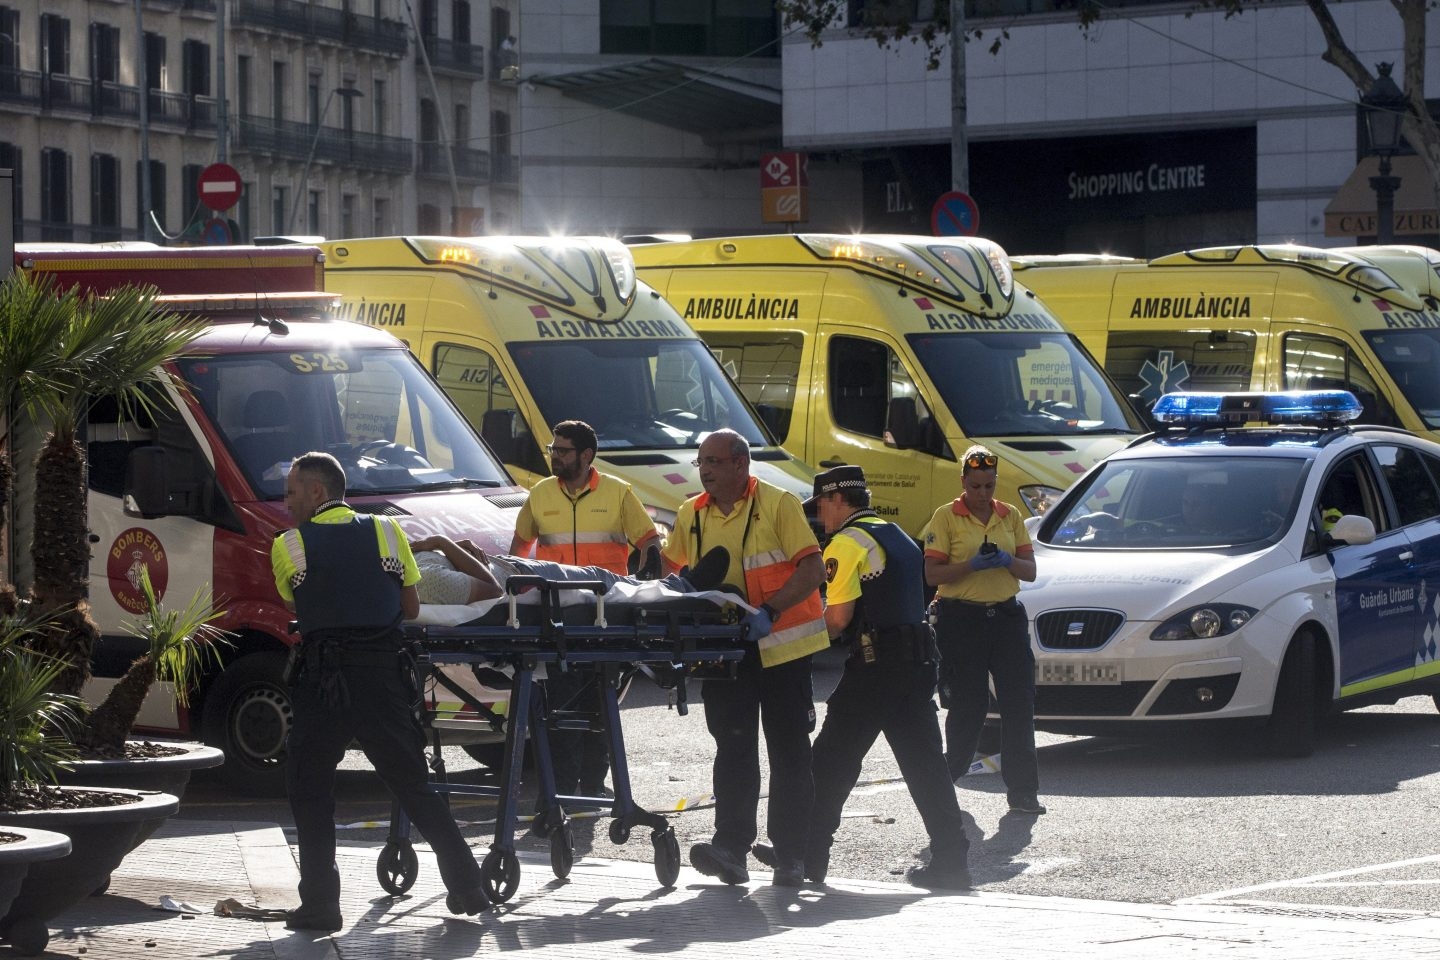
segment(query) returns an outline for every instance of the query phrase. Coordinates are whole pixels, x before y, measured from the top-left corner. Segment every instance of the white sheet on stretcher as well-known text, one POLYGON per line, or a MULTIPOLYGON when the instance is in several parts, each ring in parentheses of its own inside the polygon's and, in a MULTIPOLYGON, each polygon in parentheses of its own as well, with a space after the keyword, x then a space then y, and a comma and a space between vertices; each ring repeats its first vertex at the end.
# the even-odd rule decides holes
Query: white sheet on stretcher
MULTIPOLYGON (((718 591, 684 593, 670 589, 657 580, 637 583, 617 583, 603 596, 607 605, 617 603, 658 605, 669 599, 706 599, 718 605, 733 604, 748 612, 753 612, 757 609, 732 594, 718 591)), ((498 605, 505 609, 509 602, 507 596, 465 604, 421 604, 419 616, 411 622, 424 625, 457 626, 479 619, 498 605)), ((561 606, 595 605, 595 595, 589 590, 563 590, 559 592, 561 606)), ((539 590, 530 590, 517 597, 517 604, 528 606, 538 605, 542 600, 539 590)))
MULTIPOLYGON (((732 594, 716 591, 684 593, 673 590, 655 580, 639 583, 616 583, 605 595, 605 604, 620 603, 661 605, 668 599, 706 599, 720 606, 732 603, 744 610, 752 612, 756 609, 732 594)), ((509 598, 502 597, 466 604, 421 604, 419 616, 411 622, 424 625, 459 626, 482 617, 497 605, 508 606, 509 598)), ((507 712, 509 691, 480 683, 467 664, 446 664, 439 667, 442 672, 471 696, 502 714, 507 712)), ((481 722, 465 712, 453 693, 439 686, 432 680, 428 685, 425 698, 433 719, 453 728, 481 722)), ((561 606, 595 605, 595 595, 589 590, 565 590, 560 593, 561 606)), ((516 603, 527 606, 539 605, 542 596, 537 589, 519 595, 516 603)), ((510 664, 495 664, 492 668, 507 677, 514 675, 510 664)), ((535 679, 544 680, 545 664, 538 664, 534 674, 535 679)))

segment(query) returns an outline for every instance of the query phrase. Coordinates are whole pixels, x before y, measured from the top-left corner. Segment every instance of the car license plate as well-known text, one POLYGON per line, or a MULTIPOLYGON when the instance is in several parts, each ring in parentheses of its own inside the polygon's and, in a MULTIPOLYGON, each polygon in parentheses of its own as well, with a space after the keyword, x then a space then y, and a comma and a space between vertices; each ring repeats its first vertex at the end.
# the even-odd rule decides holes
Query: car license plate
POLYGON ((1119 684, 1122 680, 1121 665, 1117 662, 1100 662, 1037 660, 1036 665, 1036 684, 1119 684))

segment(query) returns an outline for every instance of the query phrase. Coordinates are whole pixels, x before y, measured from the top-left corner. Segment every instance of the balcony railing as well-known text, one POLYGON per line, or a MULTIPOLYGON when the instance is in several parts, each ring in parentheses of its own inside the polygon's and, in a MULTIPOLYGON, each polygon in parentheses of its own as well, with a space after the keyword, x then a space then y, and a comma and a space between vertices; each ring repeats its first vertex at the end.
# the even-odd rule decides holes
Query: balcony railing
POLYGON ((326 127, 319 128, 319 137, 315 126, 289 121, 281 121, 251 115, 239 117, 236 148, 304 162, 314 145, 314 160, 346 164, 374 171, 392 173, 410 173, 414 168, 414 143, 407 139, 326 127))
MULTIPOLYGON (((136 87, 112 82, 5 68, 0 70, 0 102, 32 104, 43 109, 87 114, 99 118, 139 119, 139 95, 136 87)), ((182 127, 188 130, 214 130, 217 125, 217 105, 214 97, 156 90, 150 90, 149 117, 152 122, 182 127)))
POLYGON ((403 57, 408 49, 408 33, 406 25, 401 21, 378 18, 296 0, 238 0, 232 8, 231 23, 235 26, 249 26, 280 30, 397 57, 403 57))
POLYGON ((485 49, 479 46, 431 36, 423 37, 426 53, 434 69, 457 72, 480 77, 485 76, 485 49))
MULTIPOLYGON (((487 182, 491 176, 490 156, 488 152, 457 146, 450 146, 449 151, 453 160, 456 179, 474 182, 487 182)), ((450 177, 450 166, 446 159, 446 148, 443 144, 428 143, 419 145, 418 156, 418 174, 443 179, 450 177)))

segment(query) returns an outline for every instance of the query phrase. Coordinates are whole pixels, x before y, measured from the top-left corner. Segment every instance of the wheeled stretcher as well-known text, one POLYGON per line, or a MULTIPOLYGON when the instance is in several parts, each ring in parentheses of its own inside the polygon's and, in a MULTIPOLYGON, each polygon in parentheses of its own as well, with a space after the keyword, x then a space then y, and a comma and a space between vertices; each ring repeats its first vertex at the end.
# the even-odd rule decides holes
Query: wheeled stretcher
MULTIPOLYGON (((455 626, 407 626, 419 690, 441 685, 485 722, 503 727, 505 739, 499 786, 449 784, 434 710, 421 710, 433 741, 431 782, 441 793, 498 797, 494 842, 482 863, 482 884, 493 902, 506 902, 518 889, 520 868, 514 845, 527 736, 538 781, 538 833, 549 837, 552 870, 561 879, 569 874, 575 857, 570 811, 610 809, 609 837, 623 845, 636 827, 649 827, 658 882, 669 888, 678 878, 681 852, 672 826, 665 817, 639 808, 632 798, 619 713, 619 693, 642 665, 665 686, 675 685, 677 712, 687 713, 686 680, 698 671, 732 673, 745 651, 744 633, 733 608, 708 598, 677 594, 653 595, 649 602, 606 603, 604 586, 600 582, 553 581, 531 576, 510 576, 505 600, 479 621, 455 626), (550 729, 590 729, 604 734, 610 758, 614 797, 557 795, 549 741, 550 729), (548 702, 534 682, 537 672, 582 671, 601 693, 598 716, 548 702), (504 717, 491 711, 454 678, 457 665, 472 672, 482 684, 508 673, 509 703, 504 717), (588 591, 595 603, 566 605, 561 598, 588 591)), ((377 878, 387 893, 402 894, 414 884, 419 864, 409 837, 410 823, 396 803, 392 808, 389 836, 377 862, 377 878)))

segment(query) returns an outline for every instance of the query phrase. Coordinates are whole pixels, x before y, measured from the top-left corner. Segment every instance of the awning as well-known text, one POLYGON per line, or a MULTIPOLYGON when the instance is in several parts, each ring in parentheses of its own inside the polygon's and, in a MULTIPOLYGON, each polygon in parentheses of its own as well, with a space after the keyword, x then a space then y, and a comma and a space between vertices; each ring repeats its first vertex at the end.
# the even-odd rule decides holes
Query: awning
MULTIPOLYGON (((1440 234, 1440 218, 1437 214, 1435 187, 1420 157, 1409 155, 1393 157, 1391 165, 1391 175, 1401 180, 1394 197, 1394 236, 1440 234)), ((1325 235, 1331 237, 1376 236, 1376 196, 1368 178, 1379 175, 1379 157, 1364 157, 1325 209, 1325 235)))
POLYGON ((714 139, 716 135, 773 127, 777 133, 781 122, 781 90, 720 75, 664 60, 650 60, 565 74, 533 77, 528 82, 553 88, 576 100, 714 139))

